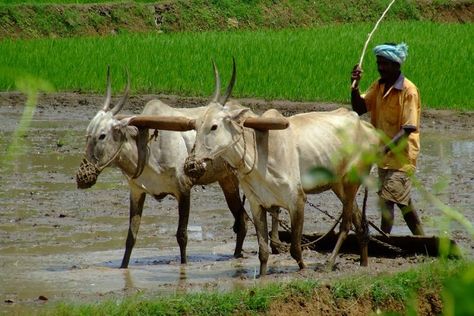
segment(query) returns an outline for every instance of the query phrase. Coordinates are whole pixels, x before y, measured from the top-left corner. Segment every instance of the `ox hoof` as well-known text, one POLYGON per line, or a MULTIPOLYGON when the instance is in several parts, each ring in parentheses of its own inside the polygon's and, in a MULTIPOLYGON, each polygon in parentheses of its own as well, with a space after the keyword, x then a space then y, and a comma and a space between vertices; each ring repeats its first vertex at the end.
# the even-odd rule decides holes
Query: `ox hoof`
POLYGON ((244 255, 240 252, 238 253, 234 253, 233 257, 236 259, 244 258, 244 255))
POLYGON ((330 264, 326 262, 327 263, 317 263, 314 269, 314 270, 318 272, 322 272, 326 273, 328 272, 335 271, 336 270, 336 266, 334 264, 330 264))
POLYGON ((283 244, 272 244, 270 245, 272 254, 278 254, 285 253, 289 251, 289 247, 283 244))
POLYGON ((326 263, 326 265, 324 267, 324 271, 327 272, 336 271, 337 269, 337 265, 333 263, 326 263))

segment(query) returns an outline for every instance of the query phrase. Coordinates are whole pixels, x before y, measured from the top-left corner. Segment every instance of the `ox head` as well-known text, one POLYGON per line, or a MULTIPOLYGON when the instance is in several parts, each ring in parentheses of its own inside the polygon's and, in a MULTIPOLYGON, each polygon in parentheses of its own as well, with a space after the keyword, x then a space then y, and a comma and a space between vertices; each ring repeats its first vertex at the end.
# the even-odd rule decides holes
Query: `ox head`
POLYGON ((95 184, 97 177, 103 169, 111 164, 119 154, 125 141, 125 130, 133 117, 118 120, 113 116, 118 113, 126 102, 129 96, 130 82, 129 76, 127 73, 127 84, 122 98, 111 108, 111 92, 110 67, 108 67, 107 74, 107 84, 106 97, 102 108, 91 121, 88 126, 86 132, 86 141, 85 156, 76 175, 76 181, 79 188, 88 188, 95 184))
POLYGON ((249 110, 244 108, 234 106, 230 104, 225 105, 235 83, 236 72, 234 60, 233 65, 233 70, 231 79, 224 96, 220 97, 220 80, 218 70, 214 63, 215 87, 215 91, 211 101, 204 115, 196 120, 195 127, 197 133, 194 147, 184 166, 185 173, 190 177, 194 179, 200 178, 204 173, 206 169, 206 164, 220 157, 238 141, 243 132, 243 124, 245 113, 249 110))

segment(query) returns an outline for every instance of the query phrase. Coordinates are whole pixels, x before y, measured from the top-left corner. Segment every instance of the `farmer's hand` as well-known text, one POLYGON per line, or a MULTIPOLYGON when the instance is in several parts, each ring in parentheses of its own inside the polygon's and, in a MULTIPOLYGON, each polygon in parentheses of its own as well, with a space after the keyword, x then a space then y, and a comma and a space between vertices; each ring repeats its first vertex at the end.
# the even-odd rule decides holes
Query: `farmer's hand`
POLYGON ((358 89, 360 80, 362 75, 363 70, 361 68, 359 65, 360 64, 356 64, 353 69, 351 75, 351 79, 352 89, 358 89))
POLYGON ((379 147, 379 151, 382 155, 383 156, 387 154, 387 153, 391 151, 391 149, 389 145, 383 145, 379 147))

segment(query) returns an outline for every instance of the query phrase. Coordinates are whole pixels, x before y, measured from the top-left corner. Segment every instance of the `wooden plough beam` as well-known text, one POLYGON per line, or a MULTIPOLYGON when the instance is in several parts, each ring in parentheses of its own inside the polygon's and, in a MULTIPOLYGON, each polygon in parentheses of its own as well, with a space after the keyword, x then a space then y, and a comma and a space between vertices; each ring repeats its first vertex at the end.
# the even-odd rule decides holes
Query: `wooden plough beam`
MULTIPOLYGON (((389 235, 388 238, 382 235, 370 235, 374 240, 369 241, 369 256, 380 257, 394 257, 406 255, 411 255, 440 256, 439 249, 441 238, 434 236, 393 235, 389 235), (383 243, 378 243, 374 241, 380 241, 383 243)), ((310 249, 320 252, 330 252, 333 250, 337 240, 337 234, 333 231, 320 240, 321 234, 303 234, 304 240, 312 241, 320 239, 317 243, 310 246, 310 249)), ((358 254, 360 250, 357 238, 355 234, 352 233, 348 235, 341 248, 339 253, 347 253, 358 254)), ((462 257, 462 251, 454 240, 447 240, 449 246, 447 256, 457 258, 462 257)), ((279 231, 280 240, 287 243, 291 240, 289 231, 279 231)))

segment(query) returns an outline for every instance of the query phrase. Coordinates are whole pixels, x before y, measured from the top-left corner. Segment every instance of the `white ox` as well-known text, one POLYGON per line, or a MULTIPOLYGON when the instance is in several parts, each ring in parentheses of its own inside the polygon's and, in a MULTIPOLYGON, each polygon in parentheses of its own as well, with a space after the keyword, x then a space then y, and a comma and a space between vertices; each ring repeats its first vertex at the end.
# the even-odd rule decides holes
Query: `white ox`
MULTIPOLYGON (((148 129, 139 130, 134 126, 129 125, 132 117, 119 120, 114 116, 121 110, 128 96, 129 88, 128 83, 123 97, 113 108, 109 108, 111 96, 110 77, 108 71, 107 78, 107 95, 104 106, 91 121, 87 129, 87 135, 85 157, 96 171, 95 177, 107 166, 114 166, 119 168, 128 180, 130 191, 130 210, 129 227, 124 256, 121 265, 121 269, 128 266, 132 250, 135 244, 140 223, 146 194, 150 195, 159 200, 168 195, 174 196, 178 202, 179 221, 176 236, 180 249, 181 263, 186 263, 187 229, 190 205, 190 190, 193 184, 184 173, 183 166, 195 140, 195 131, 180 132, 170 131, 159 131, 156 137, 150 137, 148 129)), ((233 228, 237 236, 234 257, 241 257, 242 247, 247 230, 246 223, 247 216, 239 195, 238 181, 235 175, 230 173, 223 160, 221 160, 205 171, 205 175, 197 184, 209 184, 217 181, 222 189, 230 210, 235 219, 233 228)), ((173 108, 158 100, 152 100, 146 104, 142 114, 196 118, 204 114, 206 107, 182 109, 173 108)), ((91 183, 83 183, 78 180, 78 187, 83 188, 91 187, 95 183, 95 179, 91 183)))
MULTIPOLYGON (((217 102, 211 102, 203 116, 196 120, 197 137, 193 150, 185 166, 185 172, 197 180, 202 175, 199 171, 212 164, 219 159, 223 159, 235 170, 242 188, 249 201, 257 234, 259 247, 260 275, 266 275, 268 256, 268 233, 266 211, 277 206, 288 210, 291 223, 291 240, 290 253, 301 269, 305 267, 302 259, 301 246, 305 202, 307 193, 318 193, 331 188, 343 203, 343 214, 338 241, 327 263, 329 268, 333 267, 338 252, 354 221, 361 246, 361 265, 368 265, 367 238, 367 229, 361 225, 360 213, 354 201, 361 181, 354 181, 349 174, 349 170, 355 171, 360 175, 369 173, 371 164, 364 161, 364 152, 368 151, 374 153, 378 147, 379 141, 376 131, 370 124, 360 120, 356 113, 343 108, 330 112, 314 112, 295 115, 288 118, 290 123, 288 129, 280 130, 260 131, 244 127, 243 122, 248 116, 257 116, 248 109, 231 109, 217 102), (323 167, 335 176, 333 181, 303 186, 302 177, 313 167, 323 167), (352 144, 358 144, 358 151, 349 150, 352 144)), ((270 110, 261 115, 265 117, 283 117, 277 110, 270 110)))

